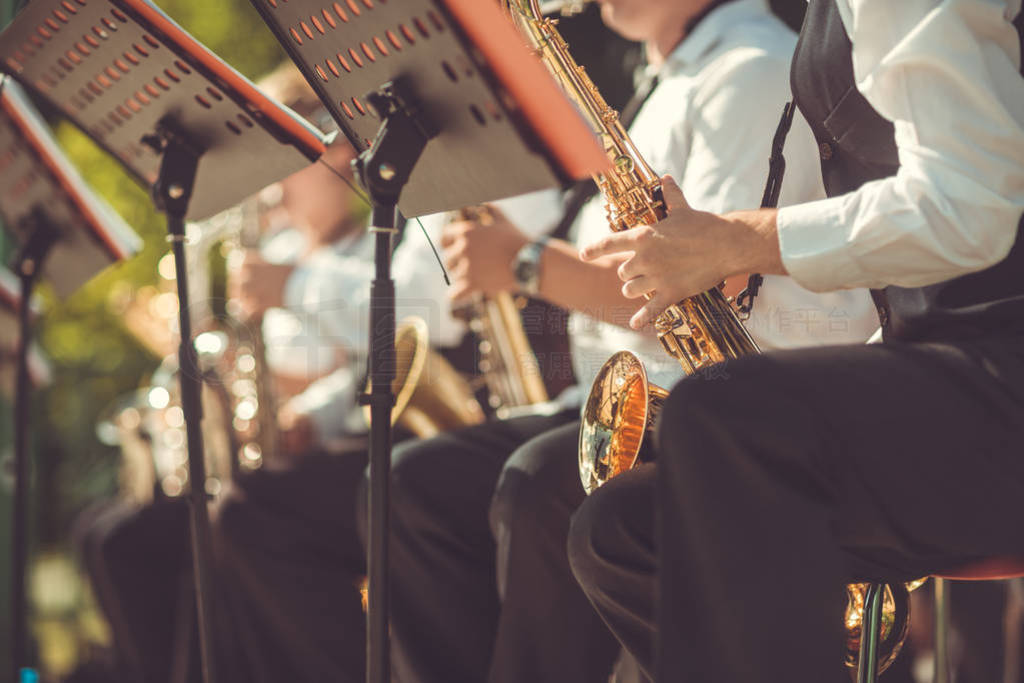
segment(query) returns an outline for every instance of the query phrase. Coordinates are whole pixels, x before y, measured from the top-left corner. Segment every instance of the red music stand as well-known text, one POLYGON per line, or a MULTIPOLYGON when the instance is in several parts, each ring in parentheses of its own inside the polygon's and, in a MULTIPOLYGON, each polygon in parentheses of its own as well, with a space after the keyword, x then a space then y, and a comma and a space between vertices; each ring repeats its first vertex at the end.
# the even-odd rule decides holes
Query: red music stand
POLYGON ((166 214, 169 236, 175 256, 180 328, 179 373, 189 455, 191 530, 203 680, 212 683, 216 671, 211 635, 213 619, 210 598, 210 533, 205 489, 199 482, 206 482, 201 431, 200 376, 192 337, 183 242, 185 218, 200 220, 225 209, 262 188, 316 161, 325 149, 326 139, 298 116, 264 96, 251 83, 192 38, 148 0, 37 0, 26 7, 0 35, 0 67, 62 112, 126 167, 132 176, 150 190, 156 207, 166 214))
POLYGON ((389 683, 387 553, 391 434, 392 382, 394 375, 394 286, 390 274, 391 240, 396 205, 407 217, 448 210, 554 186, 604 170, 609 162, 594 135, 538 60, 529 54, 515 30, 493 2, 476 0, 251 0, 361 156, 353 164, 373 203, 370 231, 376 232, 376 275, 371 287, 370 394, 362 399, 371 406, 368 556, 369 592, 367 680, 371 683, 389 683))
POLYGON ((39 276, 44 274, 60 295, 67 295, 110 263, 132 256, 142 244, 114 211, 95 197, 56 145, 46 126, 15 82, 0 76, 0 216, 20 245, 15 264, 20 287, 17 298, 5 297, 16 312, 20 325, 16 361, 13 529, 12 540, 12 620, 14 680, 18 680, 27 656, 25 575, 27 551, 27 526, 29 397, 32 385, 29 366, 32 308, 32 290, 39 276))

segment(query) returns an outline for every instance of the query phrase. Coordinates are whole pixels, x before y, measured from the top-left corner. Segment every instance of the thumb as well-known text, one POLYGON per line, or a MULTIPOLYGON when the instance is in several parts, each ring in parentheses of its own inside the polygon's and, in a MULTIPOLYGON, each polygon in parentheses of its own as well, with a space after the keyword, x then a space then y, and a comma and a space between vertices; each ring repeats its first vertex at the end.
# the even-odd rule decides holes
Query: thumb
POLYGON ((681 189, 674 179, 669 175, 665 175, 661 178, 663 198, 670 213, 677 210, 690 208, 681 189))

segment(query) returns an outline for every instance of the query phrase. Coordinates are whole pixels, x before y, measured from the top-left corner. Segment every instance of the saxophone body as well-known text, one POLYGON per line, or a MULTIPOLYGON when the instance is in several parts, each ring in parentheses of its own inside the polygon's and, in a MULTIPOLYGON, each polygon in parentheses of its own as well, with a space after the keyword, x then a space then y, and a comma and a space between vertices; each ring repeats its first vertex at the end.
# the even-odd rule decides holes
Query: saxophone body
MULTIPOLYGON (((600 139, 613 169, 594 178, 606 202, 607 219, 613 232, 660 221, 668 214, 659 179, 641 156, 614 112, 606 103, 584 70, 574 61, 553 20, 544 17, 537 0, 502 0, 510 17, 600 139)), ((613 477, 637 465, 645 435, 656 420, 668 391, 649 382, 643 364, 636 355, 624 350, 612 356, 599 371, 584 406, 578 451, 581 480, 588 494, 613 477)), ((653 323, 664 350, 679 362, 686 374, 694 374, 730 358, 760 351, 727 298, 717 287, 669 306, 653 323)), ((883 671, 896 658, 906 636, 909 619, 909 592, 921 584, 888 584, 882 602, 882 636, 878 670, 883 671)), ((849 584, 844 622, 847 637, 846 664, 856 666, 860 645, 867 584, 849 584)))
MULTIPOLYGON (((503 419, 510 416, 520 409, 546 402, 549 397, 538 362, 524 328, 520 311, 525 301, 506 291, 487 296, 476 293, 469 303, 452 311, 456 316, 465 320, 478 340, 477 348, 479 355, 478 369, 487 389, 489 406, 497 417, 503 419)), ((465 207, 452 215, 453 219, 477 221, 485 226, 492 221, 488 207, 465 207)))
MULTIPOLYGON (((617 113, 609 107, 585 71, 573 60, 567 44, 557 31, 555 20, 544 18, 537 0, 505 0, 507 12, 597 135, 611 163, 611 170, 594 178, 606 202, 607 219, 613 232, 658 222, 667 216, 660 179, 646 162, 621 124, 617 113)), ((579 447, 580 475, 587 493, 637 462, 646 431, 656 418, 665 390, 649 386, 642 365, 634 355, 622 352, 613 357, 598 374, 585 405, 579 447)), ((663 349, 678 361, 688 375, 730 358, 760 351, 723 293, 717 287, 669 306, 656 320, 654 325, 663 349)))

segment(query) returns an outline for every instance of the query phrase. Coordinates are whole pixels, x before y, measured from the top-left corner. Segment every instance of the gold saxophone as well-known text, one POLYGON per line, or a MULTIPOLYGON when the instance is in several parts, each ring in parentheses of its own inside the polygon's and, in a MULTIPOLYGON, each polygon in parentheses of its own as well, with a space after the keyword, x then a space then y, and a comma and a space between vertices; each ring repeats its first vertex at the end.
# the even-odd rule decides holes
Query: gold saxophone
MULTIPOLYGON (((543 18, 537 0, 505 0, 508 11, 519 28, 599 137, 612 164, 609 172, 594 177, 605 200, 609 224, 614 232, 661 221, 667 214, 660 179, 643 159, 620 122, 617 113, 610 108, 583 69, 573 59, 553 20, 543 18)), ((665 390, 649 385, 641 363, 630 353, 622 351, 605 364, 594 383, 585 406, 579 444, 580 474, 587 493, 636 463, 645 433, 655 421, 665 390)), ((742 324, 729 300, 717 287, 669 306, 655 321, 655 328, 664 349, 690 374, 730 358, 760 350, 742 324)))
MULTIPOLYGON (((464 319, 477 337, 480 357, 478 369, 487 388, 489 405, 497 417, 503 419, 512 415, 515 410, 548 401, 549 397, 536 359, 525 331, 520 313, 521 301, 508 292, 501 292, 488 296, 476 293, 468 303, 452 312, 457 316, 464 319)), ((452 219, 474 221, 487 226, 494 218, 487 206, 465 207, 455 212, 452 219)))
MULTIPOLYGON (((553 20, 545 18, 537 0, 501 0, 519 30, 602 141, 613 170, 593 177, 606 201, 607 218, 613 232, 661 221, 667 214, 660 181, 636 148, 619 120, 585 72, 572 57, 553 20)), ((598 373, 584 407, 579 442, 579 466, 582 483, 588 494, 611 478, 636 465, 644 437, 654 423, 668 391, 649 382, 640 359, 625 350, 612 356, 598 373)), ((664 349, 681 364, 686 374, 694 374, 724 360, 761 351, 740 320, 730 300, 717 287, 669 306, 655 321, 655 328, 664 349)), ((901 649, 909 622, 909 591, 921 583, 887 585, 882 603, 882 627, 879 672, 888 667, 901 649)), ((843 618, 847 633, 847 665, 857 666, 867 584, 858 583, 847 586, 847 607, 843 618)))

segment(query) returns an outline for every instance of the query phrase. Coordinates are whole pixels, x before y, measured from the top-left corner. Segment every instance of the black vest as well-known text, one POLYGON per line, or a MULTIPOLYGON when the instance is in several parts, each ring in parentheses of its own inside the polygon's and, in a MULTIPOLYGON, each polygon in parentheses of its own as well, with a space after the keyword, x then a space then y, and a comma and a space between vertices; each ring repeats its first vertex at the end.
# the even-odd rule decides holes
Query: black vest
MULTIPOLYGON (((818 141, 825 191, 831 197, 855 190, 866 182, 894 175, 899 166, 893 125, 876 112, 855 87, 850 43, 834 0, 810 0, 792 65, 791 80, 796 103, 818 141)), ((890 287, 874 292, 886 339, 923 340, 981 336, 1011 328, 1024 332, 1024 217, 1017 228, 1017 241, 1005 260, 988 269, 929 286, 917 288, 890 287)))

